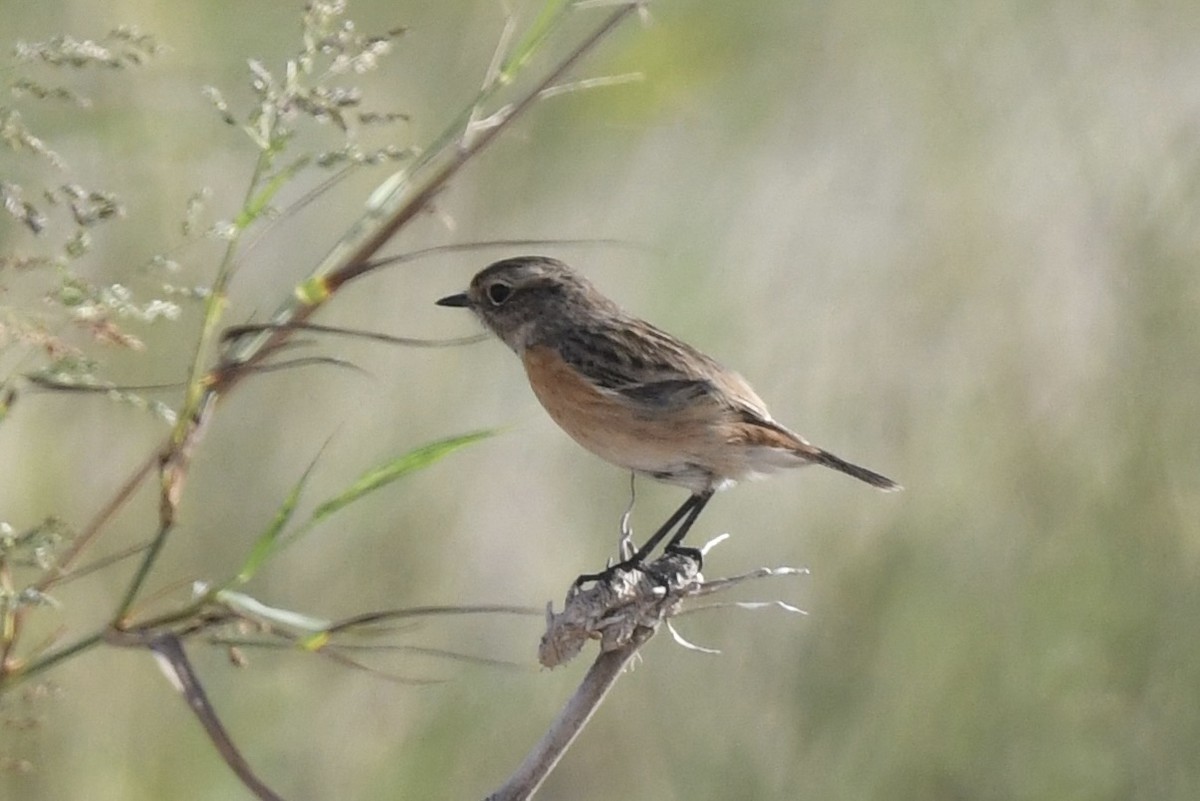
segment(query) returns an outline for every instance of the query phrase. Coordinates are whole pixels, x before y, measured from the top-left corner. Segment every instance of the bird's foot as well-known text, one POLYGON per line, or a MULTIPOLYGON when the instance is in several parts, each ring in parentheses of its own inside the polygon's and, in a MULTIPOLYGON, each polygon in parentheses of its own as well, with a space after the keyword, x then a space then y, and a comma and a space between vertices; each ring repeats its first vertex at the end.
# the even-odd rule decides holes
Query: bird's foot
POLYGON ((667 591, 678 582, 680 573, 690 568, 679 563, 678 559, 688 560, 695 563, 695 573, 699 572, 703 564, 703 555, 700 549, 678 545, 669 545, 664 550, 662 556, 652 564, 645 567, 643 572, 657 585, 667 591))
POLYGON ((670 545, 665 548, 661 557, 652 564, 648 565, 636 555, 610 565, 603 570, 595 573, 587 573, 579 575, 572 584, 572 591, 577 592, 587 583, 608 584, 619 573, 637 570, 641 572, 656 584, 666 588, 673 586, 677 565, 672 565, 670 557, 678 557, 695 563, 697 573, 703 567, 703 554, 700 549, 681 545, 670 545))
POLYGON ((698 569, 702 569, 703 565, 703 552, 701 549, 692 547, 675 544, 676 545, 668 545, 664 550, 664 555, 669 556, 679 556, 695 561, 698 569))
POLYGON ((577 591, 585 584, 593 582, 598 584, 610 582, 615 575, 620 572, 625 572, 635 569, 642 569, 642 560, 632 557, 611 565, 596 573, 587 573, 579 575, 573 583, 572 589, 577 591))

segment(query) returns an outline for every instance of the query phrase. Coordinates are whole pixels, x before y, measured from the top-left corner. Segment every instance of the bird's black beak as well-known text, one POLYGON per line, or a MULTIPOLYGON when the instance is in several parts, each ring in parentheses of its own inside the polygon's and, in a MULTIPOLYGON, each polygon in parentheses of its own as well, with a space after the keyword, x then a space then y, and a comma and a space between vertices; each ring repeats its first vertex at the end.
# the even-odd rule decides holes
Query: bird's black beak
POLYGON ((465 291, 460 293, 444 297, 436 301, 436 305, 447 307, 469 307, 469 298, 465 291))

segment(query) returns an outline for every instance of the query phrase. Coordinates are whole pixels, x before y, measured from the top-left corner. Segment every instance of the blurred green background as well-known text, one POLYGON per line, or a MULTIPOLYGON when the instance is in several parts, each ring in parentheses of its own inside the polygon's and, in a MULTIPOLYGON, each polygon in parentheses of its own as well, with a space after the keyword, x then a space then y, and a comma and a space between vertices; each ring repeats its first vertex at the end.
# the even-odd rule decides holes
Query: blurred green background
MULTIPOLYGON (((781 420, 823 446, 901 480, 908 491, 888 497, 826 470, 786 475, 718 496, 692 536, 734 535, 707 560, 710 576, 781 563, 810 567, 812 576, 746 587, 744 598, 783 598, 811 615, 722 610, 679 622, 688 639, 724 652, 703 656, 656 637, 543 788, 541 799, 1198 799, 1200 782, 1200 5, 1187 2, 677 2, 654 3, 650 26, 626 25, 578 74, 645 73, 645 82, 555 98, 536 109, 466 171, 392 250, 499 237, 614 238, 637 245, 542 248, 581 267, 615 299, 743 372, 781 420)), ((629 477, 576 447, 539 409, 512 354, 495 342, 432 352, 337 340, 322 347, 369 372, 291 371, 249 382, 224 403, 203 445, 155 588, 228 574, 329 435, 309 499, 336 492, 366 467, 435 437, 504 424, 507 431, 361 503, 288 552, 247 589, 264 601, 327 617, 420 604, 557 602, 576 573, 597 568, 613 550, 629 477)), ((232 735, 269 784, 288 799, 481 798, 515 767, 580 679, 589 657, 556 672, 536 671, 537 618, 431 621, 394 639, 520 662, 514 671, 397 654, 373 663, 403 676, 445 679, 435 686, 402 686, 304 654, 249 652, 250 667, 236 670, 218 648, 190 650, 232 735)), ((214 217, 237 208, 254 155, 200 97, 205 83, 244 103, 247 57, 276 69, 296 49, 300 3, 4 2, 4 45, 65 32, 83 38, 134 22, 171 48, 146 69, 119 77, 87 72, 71 82, 97 99, 94 111, 27 119, 85 180, 122 193, 129 217, 99 234, 89 277, 138 284, 132 267, 175 242, 186 197, 207 185, 214 217)), ((36 725, 0 727, 2 799, 226 799, 247 797, 145 653, 97 649, 56 669, 45 697, 20 691, 0 700, 0 715, 36 725)), ((31 394, 0 427, 0 517, 23 529, 53 512, 79 528, 166 431, 148 415, 95 398, 31 394)), ((373 105, 411 113, 405 145, 426 142, 474 93, 504 21, 499 2, 353 2, 349 10, 364 31, 409 28, 382 71, 362 79, 373 105)), ((351 285, 318 319, 410 336, 454 336, 478 330, 466 315, 432 306, 491 260, 516 253, 504 249, 432 259, 351 285)), ((275 307, 352 219, 381 173, 355 178, 274 229, 232 286, 231 323, 275 307)), ((198 315, 193 309, 179 325, 142 330, 152 349, 136 356, 98 352, 118 381, 171 381, 183 377, 198 315)), ((65 587, 43 625, 84 632, 117 603, 129 565, 65 587)), ((124 510, 97 555, 151 535, 157 502, 151 489, 124 510)), ((644 535, 682 500, 680 489, 641 483, 634 524, 644 535)), ((210 280, 216 246, 187 251, 181 283, 210 280)), ((5 275, 4 305, 37 303, 37 280, 5 275)), ((26 233, 4 222, 4 251, 34 248, 26 233)))

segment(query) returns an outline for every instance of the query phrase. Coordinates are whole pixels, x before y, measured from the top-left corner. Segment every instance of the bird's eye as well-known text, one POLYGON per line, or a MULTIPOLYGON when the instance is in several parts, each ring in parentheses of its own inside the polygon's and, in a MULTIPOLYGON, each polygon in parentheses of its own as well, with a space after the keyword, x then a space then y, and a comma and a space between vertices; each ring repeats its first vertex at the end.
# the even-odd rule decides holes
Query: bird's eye
POLYGON ((512 287, 504 283, 494 283, 487 288, 486 292, 488 300, 495 306, 503 304, 512 294, 512 287))

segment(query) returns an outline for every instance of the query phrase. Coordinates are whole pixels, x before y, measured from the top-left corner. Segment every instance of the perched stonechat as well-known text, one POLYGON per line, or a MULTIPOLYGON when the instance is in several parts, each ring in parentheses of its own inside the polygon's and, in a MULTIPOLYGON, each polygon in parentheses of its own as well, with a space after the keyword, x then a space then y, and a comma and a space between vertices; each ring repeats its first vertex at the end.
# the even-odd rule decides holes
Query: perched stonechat
POLYGON ((715 491, 784 468, 816 464, 830 467, 888 492, 901 487, 885 476, 846 461, 814 445, 772 419, 765 404, 743 378, 682 341, 629 314, 599 292, 584 276, 560 261, 535 255, 498 261, 475 275, 467 291, 437 300, 437 305, 468 308, 522 359, 531 388, 552 419, 578 443, 610 463, 689 490, 690 497, 632 558, 616 567, 640 565, 659 542, 675 529, 667 550, 681 550, 681 541, 715 491))

